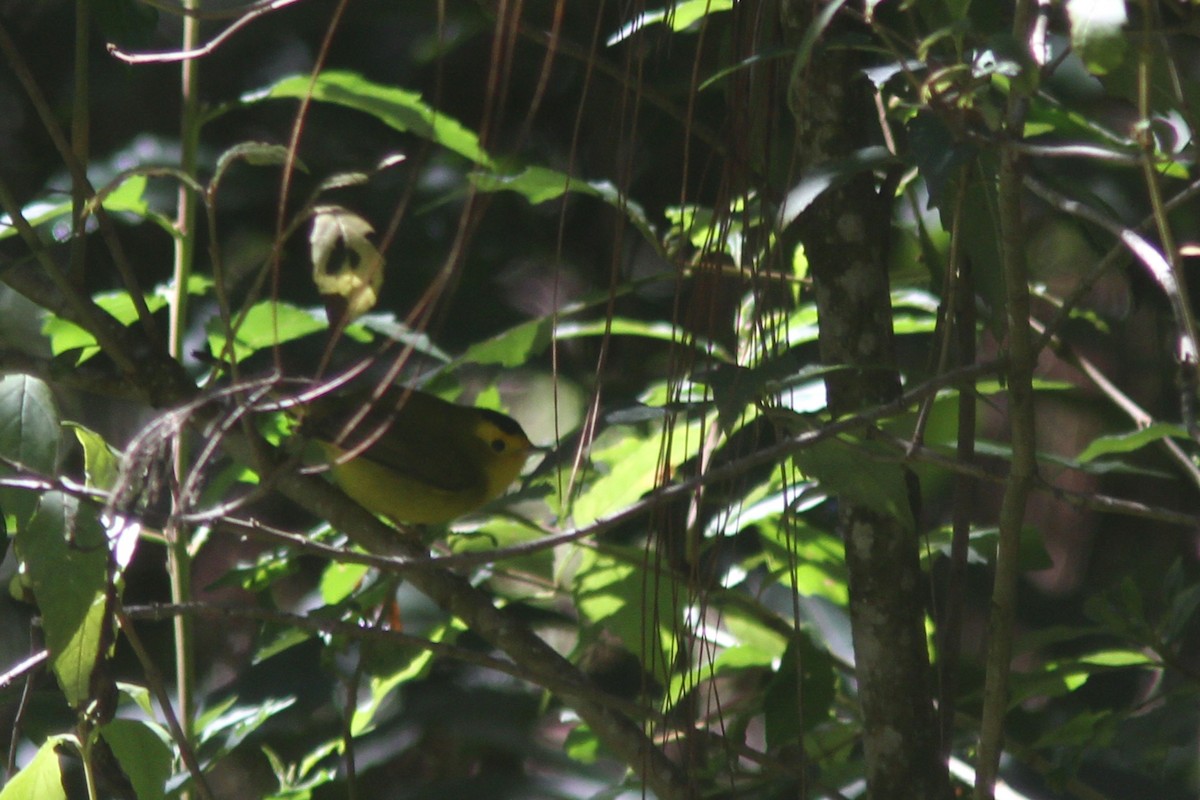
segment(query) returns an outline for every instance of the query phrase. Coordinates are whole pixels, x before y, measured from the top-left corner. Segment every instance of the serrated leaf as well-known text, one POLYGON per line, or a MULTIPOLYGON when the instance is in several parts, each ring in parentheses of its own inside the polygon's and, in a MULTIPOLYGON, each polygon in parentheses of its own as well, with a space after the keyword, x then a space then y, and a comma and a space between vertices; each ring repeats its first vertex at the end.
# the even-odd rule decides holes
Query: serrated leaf
MULTIPOLYGON (((255 167, 283 165, 288 162, 289 149, 283 145, 264 142, 249 141, 236 144, 224 151, 218 158, 209 187, 209 194, 216 194, 216 188, 226 173, 235 163, 242 162, 255 167)), ((302 172, 308 172, 307 167, 298 157, 292 161, 295 168, 302 172)))
MULTIPOLYGON (((478 136, 455 119, 425 102, 419 93, 370 81, 355 73, 335 70, 321 73, 311 85, 311 97, 314 101, 338 105, 371 115, 384 124, 397 130, 412 133, 442 146, 480 165, 490 166, 492 160, 479 143, 478 136)), ((308 97, 310 87, 310 76, 304 75, 286 78, 263 90, 243 95, 242 102, 251 103, 269 99, 308 97)))
POLYGON ((468 177, 479 192, 513 191, 523 196, 534 205, 559 198, 569 192, 594 197, 606 203, 627 218, 642 234, 647 242, 657 246, 658 238, 649 219, 640 205, 618 189, 611 181, 603 180, 590 181, 574 178, 563 172, 540 166, 529 166, 518 172, 504 174, 487 171, 475 171, 468 177))

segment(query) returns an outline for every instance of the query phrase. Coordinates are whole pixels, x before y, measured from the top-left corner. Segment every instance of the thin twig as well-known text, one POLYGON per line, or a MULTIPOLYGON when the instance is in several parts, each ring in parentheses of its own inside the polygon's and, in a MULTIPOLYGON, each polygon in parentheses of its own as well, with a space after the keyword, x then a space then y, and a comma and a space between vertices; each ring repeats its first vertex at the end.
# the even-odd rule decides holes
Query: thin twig
MULTIPOLYGON (((193 60, 209 55, 242 28, 259 17, 299 1, 297 0, 271 0, 271 2, 249 6, 242 16, 203 46, 187 48, 180 50, 138 54, 123 50, 117 45, 109 43, 108 50, 113 57, 128 64, 169 63, 193 60)), ((187 21, 199 19, 199 14, 189 13, 192 9, 185 7, 184 16, 187 21)))
POLYGON ((180 724, 164 685, 162 677, 131 622, 133 617, 128 606, 115 611, 116 618, 142 667, 148 686, 156 699, 178 748, 180 757, 191 776, 197 792, 207 800, 213 800, 212 792, 208 786, 199 762, 189 740, 180 724))

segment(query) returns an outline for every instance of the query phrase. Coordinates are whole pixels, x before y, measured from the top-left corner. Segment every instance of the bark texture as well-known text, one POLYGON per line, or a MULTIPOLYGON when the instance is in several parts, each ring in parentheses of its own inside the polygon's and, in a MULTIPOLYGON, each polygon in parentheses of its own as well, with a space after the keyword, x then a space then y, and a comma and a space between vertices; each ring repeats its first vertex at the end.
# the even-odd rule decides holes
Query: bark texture
MULTIPOLYGON (((948 775, 941 759, 924 628, 924 578, 919 567, 919 537, 908 523, 842 499, 839 512, 849 574, 850 609, 870 796, 876 800, 949 798, 948 775)), ((822 363, 843 368, 829 373, 826 382, 830 409, 836 417, 895 399, 901 391, 894 358, 892 320, 886 258, 892 199, 890 190, 879 193, 874 175, 863 173, 820 194, 798 221, 816 293, 820 327, 819 341, 822 363)), ((818 47, 805 67, 796 71, 789 93, 789 104, 797 122, 796 151, 802 174, 844 158, 872 143, 879 128, 870 87, 852 49, 818 47)), ((784 23, 797 42, 822 6, 816 3, 786 4, 784 23)), ((837 20, 824 36, 836 35, 837 20)))

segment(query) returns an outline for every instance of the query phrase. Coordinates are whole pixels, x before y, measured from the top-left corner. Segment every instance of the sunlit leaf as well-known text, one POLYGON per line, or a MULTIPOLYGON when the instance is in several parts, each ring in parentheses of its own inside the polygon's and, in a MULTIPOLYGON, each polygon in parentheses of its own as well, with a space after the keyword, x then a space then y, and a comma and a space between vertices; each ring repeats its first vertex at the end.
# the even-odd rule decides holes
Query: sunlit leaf
POLYGON ((514 367, 528 363, 531 358, 544 352, 551 342, 553 320, 546 318, 532 320, 510 329, 496 336, 472 346, 458 360, 465 363, 514 367))
POLYGON ((61 737, 54 737, 41 745, 33 759, 11 778, 0 791, 0 800, 67 800, 67 795, 63 785, 63 771, 56 749, 61 737))
POLYGON ((606 40, 606 45, 612 47, 627 39, 635 33, 653 24, 666 24, 675 32, 683 31, 710 14, 733 9, 733 0, 678 0, 667 7, 641 12, 632 20, 624 24, 606 40))
MULTIPOLYGON (((73 351, 79 351, 75 363, 80 364, 99 353, 100 349, 93 335, 88 331, 72 322, 58 316, 48 316, 44 322, 42 332, 49 337, 52 352, 56 355, 73 351)), ((93 299, 98 306, 121 323, 127 325, 138 319, 137 306, 128 293, 121 291, 95 295, 93 299)), ((157 293, 143 296, 148 312, 153 313, 166 306, 166 298, 157 293)))
MULTIPOLYGON (((678 630, 681 617, 677 604, 673 600, 670 582, 652 579, 645 570, 636 551, 625 552, 620 557, 580 547, 577 552, 578 565, 574 575, 572 588, 579 611, 588 623, 601 626, 619 638, 627 650, 643 654, 643 661, 658 672, 671 662, 675 648, 674 631, 678 630)), ((667 674, 656 674, 654 678, 666 684, 667 674)))
POLYGON ((399 131, 412 133, 444 147, 480 165, 488 166, 492 161, 480 144, 477 135, 448 114, 429 105, 418 92, 373 82, 352 72, 334 70, 321 73, 312 83, 307 75, 286 78, 269 87, 243 96, 243 103, 254 103, 269 99, 312 97, 314 101, 333 104, 362 112, 399 131))
MULTIPOLYGON (((310 311, 282 302, 263 301, 255 305, 245 314, 233 340, 234 353, 240 361, 258 351, 326 329, 326 324, 310 311)), ((220 354, 226 352, 228 338, 219 318, 213 317, 208 327, 208 340, 211 351, 220 354)))
POLYGON ((40 611, 52 668, 69 703, 81 710, 91 698, 93 672, 112 644, 111 621, 108 611, 108 559, 107 538, 95 518, 95 510, 81 508, 78 499, 51 491, 42 496, 35 514, 27 526, 18 532, 16 544, 27 586, 34 596, 40 611))

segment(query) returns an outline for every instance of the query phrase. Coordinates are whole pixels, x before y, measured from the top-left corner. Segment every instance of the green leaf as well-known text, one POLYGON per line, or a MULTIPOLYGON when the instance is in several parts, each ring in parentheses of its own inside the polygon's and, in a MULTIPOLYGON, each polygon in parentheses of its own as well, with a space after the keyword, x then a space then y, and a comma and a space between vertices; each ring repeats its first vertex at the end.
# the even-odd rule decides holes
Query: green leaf
POLYGON ((844 500, 892 517, 911 530, 914 526, 905 471, 903 465, 872 459, 869 453, 877 448, 869 442, 852 442, 841 439, 828 439, 801 450, 794 455, 795 462, 806 475, 816 478, 822 487, 844 500))
POLYGON ((601 626, 619 638, 626 648, 635 653, 642 653, 645 664, 656 671, 655 679, 666 685, 668 676, 662 671, 673 661, 675 648, 674 631, 682 629, 679 606, 674 600, 671 583, 649 575, 643 565, 644 553, 640 550, 601 552, 587 548, 572 548, 579 560, 572 582, 572 589, 580 615, 590 623, 601 626))
POLYGON ((550 343, 553 329, 553 319, 545 318, 530 321, 511 328, 496 336, 472 346, 456 361, 462 363, 488 365, 495 365, 508 368, 525 365, 534 357, 544 352, 550 343))
MULTIPOLYGON (((220 155, 206 190, 210 197, 216 197, 221 183, 229 169, 241 161, 253 167, 281 166, 288 163, 289 148, 283 145, 265 142, 247 141, 238 143, 228 148, 220 155)), ((302 172, 308 171, 304 163, 297 157, 292 160, 293 167, 302 172)))
POLYGON ((761 522, 758 526, 763 545, 762 559, 773 579, 804 597, 823 597, 838 605, 845 605, 848 601, 848 594, 843 545, 840 538, 812 527, 791 521, 785 524, 778 520, 761 522))
POLYGON ((1118 715, 1111 710, 1085 711, 1065 721, 1059 721, 1047 729, 1031 746, 1038 748, 1050 748, 1059 746, 1076 747, 1085 747, 1093 751, 1103 748, 1111 743, 1116 733, 1118 715))
POLYGON ((1092 441, 1076 459, 1079 463, 1086 463, 1107 454, 1131 452, 1166 438, 1190 439, 1186 430, 1179 425, 1161 422, 1152 424, 1144 428, 1125 433, 1102 436, 1092 441))
POLYGON ((121 454, 108 445, 101 435, 78 423, 64 422, 62 426, 73 432, 84 452, 84 469, 87 486, 105 490, 111 489, 118 478, 121 462, 121 454))
POLYGON ((140 709, 142 713, 148 717, 153 717, 154 713, 154 702, 149 688, 144 686, 118 681, 117 684, 118 691, 126 698, 130 700, 140 709))
POLYGON ((584 764, 591 764, 595 763, 600 754, 600 741, 586 724, 580 723, 569 731, 563 745, 564 752, 569 758, 584 764))
MULTIPOLYGON (((1035 526, 1023 525, 1021 531, 1021 536, 1019 545, 1018 562, 1022 571, 1038 571, 1048 569, 1054 566, 1053 560, 1046 549, 1041 534, 1035 526)), ((970 545, 973 552, 978 552, 991 561, 995 559, 998 542, 998 527, 974 529, 970 534, 970 545)))
MULTIPOLYGON (((486 527, 476 535, 460 533, 451 536, 448 543, 452 553, 486 552, 491 549, 514 546, 536 540, 543 535, 541 530, 516 520, 497 517, 488 521, 486 527)), ((528 555, 504 560, 506 567, 520 573, 543 576, 550 580, 554 567, 554 554, 552 549, 542 549, 528 555)), ((531 582, 527 585, 517 582, 503 593, 511 600, 528 594, 541 595, 545 590, 531 582)))
POLYGON ((597 198, 610 206, 626 217, 644 237, 647 242, 658 245, 658 238, 643 208, 609 181, 605 180, 590 181, 574 178, 563 172, 540 166, 529 166, 516 173, 501 173, 490 171, 475 171, 468 177, 479 192, 511 191, 519 194, 535 205, 562 197, 569 192, 597 198))
POLYGON ((169 744, 169 734, 158 726, 142 721, 123 719, 114 719, 100 729, 101 736, 111 749, 122 770, 132 783, 138 800, 163 800, 166 796, 165 788, 173 770, 173 751, 169 744))
MULTIPOLYGON (((43 335, 49 336, 52 354, 57 355, 73 351, 79 351, 75 361, 76 365, 81 364, 99 353, 100 348, 94 337, 90 332, 70 321, 57 317, 51 316, 46 318, 42 328, 43 335)), ((132 298, 126 291, 99 293, 93 297, 94 302, 123 325, 129 325, 137 319, 137 310, 132 298)), ((167 300, 162 294, 157 292, 143 297, 149 313, 153 313, 166 306, 167 300)))
MULTIPOLYGON (((320 74, 311 85, 312 100, 341 106, 368 114, 395 130, 412 133, 435 143, 480 165, 491 166, 491 158, 481 146, 477 135, 452 117, 426 103, 419 93, 370 81, 357 74, 346 71, 328 71, 320 74)), ((304 75, 286 78, 265 89, 241 97, 243 103, 254 103, 270 99, 305 98, 310 92, 310 76, 304 75)))
POLYGON ((756 652, 769 656, 772 661, 782 658, 788 646, 788 640, 776 630, 766 625, 762 619, 735 606, 731 605, 722 609, 721 615, 723 624, 741 647, 751 648, 756 652))
MULTIPOLYGON (((592 449, 592 460, 601 474, 587 486, 574 503, 573 514, 575 526, 582 527, 628 506, 656 487, 663 457, 664 439, 660 425, 653 425, 649 431, 641 432, 633 426, 610 426, 597 440, 592 449)), ((701 442, 699 423, 677 426, 669 440, 672 448, 665 462, 671 469, 696 454, 701 442)))
POLYGON ((834 696, 835 681, 832 662, 829 654, 817 648, 806 635, 797 632, 796 639, 789 644, 776 673, 766 688, 763 698, 766 740, 769 748, 774 749, 799 740, 802 734, 829 718, 834 696))
POLYGON ((106 210, 114 212, 126 212, 141 216, 145 216, 150 209, 144 194, 148 184, 148 176, 141 174, 130 174, 118 183, 107 189, 101 191, 100 196, 102 205, 106 210))
POLYGON ((200 726, 200 742, 205 743, 224 737, 219 750, 220 755, 230 752, 248 736, 296 702, 296 698, 290 696, 281 698, 269 698, 256 705, 236 706, 228 707, 217 717, 200 726))
POLYGON ((264 796, 262 800, 312 800, 313 790, 336 779, 338 770, 328 766, 317 768, 322 762, 327 763, 335 756, 343 752, 344 742, 339 738, 321 744, 309 751, 299 763, 289 764, 271 748, 265 744, 262 749, 279 783, 279 790, 264 796))
POLYGON ((695 348, 720 361, 733 362, 733 357, 720 343, 699 337, 677 325, 666 322, 652 322, 614 316, 611 320, 577 321, 560 321, 554 332, 555 340, 562 341, 579 338, 607 336, 625 336, 645 338, 695 348))
POLYGON ((878 170, 895 162, 896 158, 883 146, 872 146, 859 150, 850 156, 808 170, 801 179, 787 194, 779 212, 780 227, 787 227, 824 192, 842 185, 862 173, 878 170))
MULTIPOLYGON (((282 165, 287 162, 289 149, 285 146, 271 143, 249 141, 236 144, 224 151, 218 159, 213 178, 211 183, 216 184, 228 169, 235 163, 242 161, 252 166, 269 166, 282 165)), ((297 159, 294 163, 300 171, 306 171, 304 164, 297 159)))
POLYGON ((1071 41, 1073 49, 1093 75, 1105 75, 1123 63, 1127 47, 1126 36, 1122 28, 1127 21, 1126 0, 1067 0, 1066 10, 1071 29, 1071 41))
POLYGON ((323 602, 329 605, 335 605, 350 596, 358 588, 369 569, 366 565, 334 562, 330 564, 322 574, 320 582, 320 594, 323 602))
MULTIPOLYGON (((149 208, 144 194, 149 181, 146 175, 131 173, 114 185, 102 188, 92 202, 98 200, 104 209, 111 212, 125 212, 154 222, 170 230, 170 222, 149 208)), ((69 223, 72 212, 72 201, 52 202, 38 200, 22 208, 22 215, 33 228, 58 222, 69 223)), ((0 214, 0 241, 19 234, 7 214, 0 214)))
POLYGON ((298 572, 299 566, 294 558, 283 552, 272 550, 261 552, 253 562, 242 562, 230 568, 209 586, 209 588, 238 587, 247 591, 258 592, 269 588, 274 582, 298 572))
MULTIPOLYGON (((58 412, 51 392, 47 384, 33 377, 17 374, 0 377, 0 456, 4 459, 0 464, 0 476, 12 476, 13 470, 8 464, 13 464, 21 469, 44 475, 53 475, 58 465, 60 434, 58 412)), ((2 487, 0 491, 0 503, 4 512, 16 517, 18 529, 23 526, 33 514, 37 506, 38 494, 32 491, 2 487)))
MULTIPOLYGON (((351 735, 358 736, 370 730, 376 715, 386 699, 393 695, 397 687, 427 675, 433 664, 434 656, 432 650, 405 648, 409 651, 406 659, 400 659, 400 666, 389 674, 371 676, 369 687, 370 691, 370 699, 356 707, 351 723, 351 735)), ((435 642, 449 642, 466 628, 456 619, 438 626, 426 636, 429 640, 435 642)))
POLYGON ((53 737, 41 745, 33 759, 14 776, 0 791, 0 800, 68 800, 62 781, 63 775, 58 755, 56 751, 57 744, 62 741, 62 737, 53 737))
POLYGON ((108 606, 108 552, 105 534, 90 511, 81 511, 78 500, 56 492, 44 494, 30 523, 16 535, 16 546, 28 587, 32 591, 40 611, 52 668, 69 703, 79 711, 91 698, 91 679, 98 662, 105 657, 112 641, 111 621, 108 606))
POLYGON ((315 634, 297 627, 290 627, 277 630, 274 638, 267 638, 267 634, 262 635, 263 642, 255 652, 252 659, 252 663, 257 665, 293 647, 309 641, 315 634))
MULTIPOLYGON (((245 315, 232 342, 234 355, 240 361, 261 350, 326 329, 325 323, 312 312, 287 303, 268 301, 263 301, 252 307, 245 315)), ((208 341, 211 353, 225 354, 228 340, 220 319, 214 317, 208 325, 208 341)))
POLYGON ((654 24, 666 24, 675 32, 683 31, 710 14, 733 9, 733 0, 678 0, 667 7, 641 13, 636 18, 622 26, 606 40, 606 45, 611 47, 625 40, 638 31, 654 24))
POLYGON ((1141 650, 1125 648, 1112 649, 1092 652, 1079 657, 1078 661, 1082 664, 1103 667, 1155 667, 1159 666, 1158 662, 1141 650))

